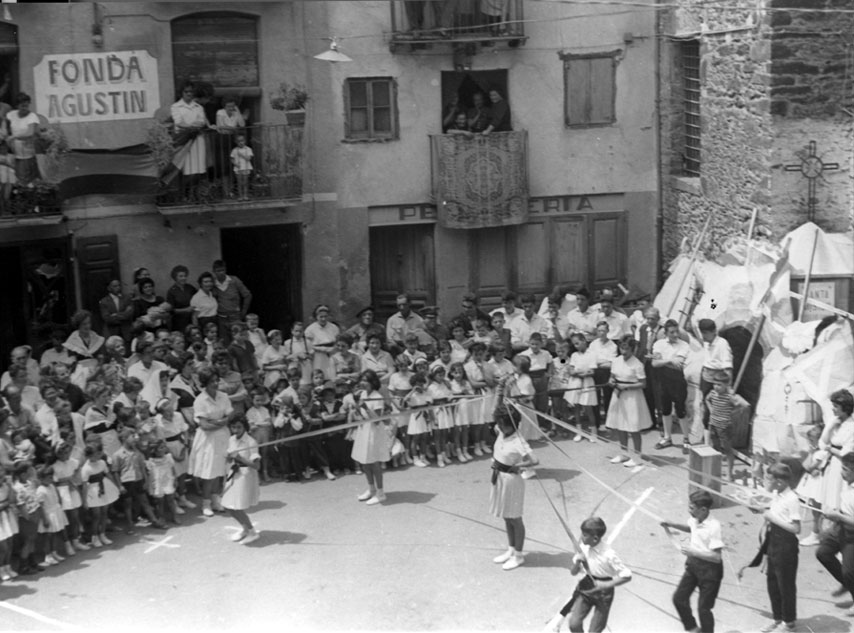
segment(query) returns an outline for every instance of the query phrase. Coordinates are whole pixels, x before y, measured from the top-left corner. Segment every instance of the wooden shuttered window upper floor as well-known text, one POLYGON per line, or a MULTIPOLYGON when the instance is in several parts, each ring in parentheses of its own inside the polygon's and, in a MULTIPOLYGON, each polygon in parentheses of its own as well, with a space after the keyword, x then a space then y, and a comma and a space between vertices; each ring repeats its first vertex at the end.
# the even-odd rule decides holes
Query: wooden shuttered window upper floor
POLYGON ((565 127, 582 127, 610 125, 616 122, 616 69, 622 51, 617 50, 612 52, 580 55, 561 54, 564 66, 565 105, 565 127))
POLYGON ((385 141, 399 139, 399 130, 397 100, 397 83, 392 77, 368 77, 364 78, 347 78, 344 85, 345 127, 345 141, 385 141))

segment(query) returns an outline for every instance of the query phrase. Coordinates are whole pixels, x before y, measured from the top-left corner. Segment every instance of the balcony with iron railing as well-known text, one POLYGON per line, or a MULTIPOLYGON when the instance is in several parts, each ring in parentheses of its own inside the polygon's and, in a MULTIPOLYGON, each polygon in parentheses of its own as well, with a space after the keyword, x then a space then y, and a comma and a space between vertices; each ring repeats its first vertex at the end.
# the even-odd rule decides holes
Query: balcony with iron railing
POLYGON ((161 213, 168 214, 191 212, 212 207, 226 209, 255 208, 268 208, 295 204, 302 200, 303 148, 303 128, 284 124, 255 124, 227 134, 211 129, 191 140, 172 147, 173 174, 161 179, 157 205, 161 213), (241 192, 231 159, 238 132, 246 136, 246 145, 253 150, 252 171, 248 178, 248 188, 241 192), (204 144, 201 149, 190 144, 204 144))
POLYGON ((432 200, 437 205, 439 223, 448 228, 482 228, 523 223, 527 216, 529 192, 528 178, 527 131, 506 132, 494 132, 488 135, 474 134, 452 134, 430 135, 432 200))
POLYGON ((446 0, 438 1, 412 0, 394 0, 390 2, 392 31, 390 37, 391 52, 421 49, 433 44, 448 43, 458 46, 479 43, 485 46, 505 42, 513 48, 526 41, 523 17, 523 0, 446 0))
POLYGON ((7 225, 21 225, 58 222, 62 220, 62 209, 56 184, 42 180, 35 180, 27 185, 13 184, 0 181, 0 226, 7 225))

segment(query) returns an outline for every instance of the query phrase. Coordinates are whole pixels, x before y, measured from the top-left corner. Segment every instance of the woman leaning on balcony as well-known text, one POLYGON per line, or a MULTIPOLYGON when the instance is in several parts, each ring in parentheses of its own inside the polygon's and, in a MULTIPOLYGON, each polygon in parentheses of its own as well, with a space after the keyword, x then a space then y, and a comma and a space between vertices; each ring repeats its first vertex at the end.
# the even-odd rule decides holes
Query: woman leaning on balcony
POLYGON ((246 126, 245 119, 238 109, 236 99, 232 97, 224 97, 223 108, 216 112, 216 128, 219 134, 215 136, 215 169, 216 177, 222 179, 225 196, 229 198, 234 197, 231 175, 231 152, 234 146, 235 132, 242 132, 246 126))
POLYGON ((39 118, 35 113, 30 111, 31 100, 30 96, 23 92, 18 94, 16 101, 17 110, 9 112, 6 116, 10 131, 9 142, 15 157, 15 170, 18 182, 24 186, 39 178, 35 146, 35 141, 39 125, 39 118))
POLYGON ((511 120, 511 114, 509 105, 504 97, 503 92, 498 87, 494 86, 489 89, 489 98, 492 104, 489 125, 483 130, 482 134, 487 135, 493 132, 503 132, 512 131, 511 120))
POLYGON ((195 101, 195 86, 191 83, 187 83, 182 88, 181 99, 171 106, 171 115, 174 126, 175 136, 174 140, 175 146, 179 148, 175 155, 176 165, 180 165, 182 176, 182 192, 184 196, 190 198, 194 197, 200 176, 207 172, 207 156, 205 139, 202 133, 209 125, 202 105, 195 101))

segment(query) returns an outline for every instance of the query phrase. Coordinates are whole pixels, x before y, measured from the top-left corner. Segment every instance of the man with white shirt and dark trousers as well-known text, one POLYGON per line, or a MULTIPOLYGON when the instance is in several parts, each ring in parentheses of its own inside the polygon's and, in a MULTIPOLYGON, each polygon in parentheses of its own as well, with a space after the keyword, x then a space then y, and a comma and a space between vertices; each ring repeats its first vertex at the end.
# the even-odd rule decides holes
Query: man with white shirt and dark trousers
POLYGON ((637 356, 644 364, 644 368, 647 378, 644 390, 645 401, 654 425, 660 429, 664 426, 660 414, 660 404, 658 400, 657 370, 652 363, 654 344, 665 337, 664 329, 660 321, 660 312, 658 308, 648 307, 645 313, 646 322, 641 326, 638 335, 638 346, 637 356))
POLYGON ((679 338, 679 326, 675 320, 670 319, 664 323, 665 338, 653 342, 651 364, 656 373, 655 381, 658 392, 657 400, 662 417, 663 436, 655 446, 658 450, 673 446, 672 437, 673 420, 672 415, 674 408, 683 437, 683 453, 688 454, 690 447, 690 424, 686 413, 687 383, 683 371, 690 349, 689 344, 679 338))
POLYGON ((596 330, 597 324, 600 320, 598 311, 590 308, 590 297, 589 292, 584 288, 582 288, 575 293, 577 303, 577 307, 567 313, 567 320, 569 324, 569 330, 565 336, 567 339, 573 332, 579 332, 583 333, 589 344, 596 336, 596 330))
POLYGON ((710 441, 710 431, 709 426, 710 412, 706 402, 706 398, 713 388, 716 376, 720 373, 724 373, 730 380, 732 379, 733 361, 732 352, 728 341, 718 335, 715 322, 710 319, 699 319, 698 327, 704 350, 704 360, 702 368, 700 383, 703 405, 704 442, 708 445, 710 441))

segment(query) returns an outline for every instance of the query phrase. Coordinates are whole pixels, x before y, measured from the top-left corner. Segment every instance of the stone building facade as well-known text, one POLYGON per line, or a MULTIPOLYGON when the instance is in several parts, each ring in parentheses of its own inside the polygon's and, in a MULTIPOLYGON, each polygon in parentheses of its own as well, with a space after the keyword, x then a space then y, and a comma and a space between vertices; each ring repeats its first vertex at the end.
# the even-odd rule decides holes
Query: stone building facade
POLYGON ((705 254, 713 257, 733 234, 745 235, 753 210, 757 209, 756 234, 775 241, 810 218, 828 232, 846 232, 852 225, 854 202, 852 139, 854 89, 851 81, 854 15, 848 2, 829 0, 741 0, 720 8, 692 0, 684 0, 659 15, 660 54, 659 59, 662 144, 663 255, 666 262, 676 254, 683 237, 696 235, 711 213, 710 238, 705 241, 705 254), (686 126, 686 75, 693 72, 684 55, 699 52, 699 168, 693 170, 685 168, 686 126))

